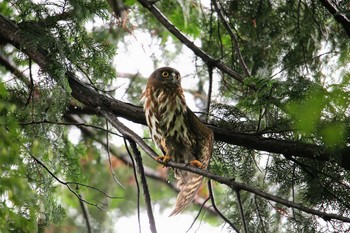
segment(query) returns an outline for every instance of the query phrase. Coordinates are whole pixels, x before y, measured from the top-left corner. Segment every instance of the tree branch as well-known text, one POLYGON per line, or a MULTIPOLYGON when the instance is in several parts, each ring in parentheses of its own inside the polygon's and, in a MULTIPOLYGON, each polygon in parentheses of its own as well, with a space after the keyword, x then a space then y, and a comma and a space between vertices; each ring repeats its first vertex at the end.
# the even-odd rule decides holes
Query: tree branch
POLYGON ((241 66, 244 71, 246 76, 250 77, 251 75, 249 70, 244 60, 240 50, 238 41, 236 36, 228 23, 225 18, 221 7, 221 2, 220 4, 218 0, 213 0, 212 2, 217 13, 224 26, 230 37, 233 45, 236 49, 237 56, 241 66))
POLYGON ((348 36, 349 38, 350 36, 350 20, 343 14, 337 10, 333 3, 332 3, 328 0, 319 0, 319 1, 328 11, 334 18, 336 21, 342 25, 344 29, 348 36))
POLYGON ((137 175, 135 162, 129 149, 126 140, 124 136, 124 141, 125 147, 129 155, 130 160, 131 160, 133 171, 134 176, 136 184, 137 192, 137 214, 139 230, 139 233, 141 233, 141 229, 140 212, 140 189, 137 175))
MULTIPOLYGON (((244 77, 240 74, 230 68, 218 60, 214 59, 197 46, 191 41, 171 23, 154 5, 154 4, 149 1, 145 0, 137 0, 140 4, 151 12, 162 25, 185 45, 191 50, 206 63, 218 68, 239 82, 244 84, 244 77)), ((247 85, 255 91, 256 87, 252 85, 247 85)))
POLYGON ((80 196, 79 201, 83 214, 86 224, 87 228, 87 232, 89 233, 93 233, 93 228, 92 230, 91 224, 89 212, 87 208, 86 203, 83 202, 82 199, 86 199, 82 196, 82 194, 78 192, 78 186, 77 188, 77 192, 79 196, 80 196))
POLYGON ((152 208, 150 195, 149 191, 146 177, 144 172, 142 159, 140 151, 137 148, 136 144, 131 138, 127 138, 132 149, 135 159, 139 174, 141 179, 141 183, 143 188, 144 198, 146 204, 148 217, 149 219, 150 229, 152 233, 157 233, 155 222, 155 221, 152 208))
MULTIPOLYGON (((330 161, 333 157, 332 153, 325 147, 301 142, 270 138, 264 137, 254 134, 235 132, 229 129, 207 124, 207 126, 213 130, 216 140, 228 143, 233 145, 242 146, 247 148, 292 156, 300 157, 322 161, 330 161)), ((75 98, 93 109, 103 109, 108 110, 112 114, 123 117, 134 122, 146 125, 144 114, 142 107, 138 107, 130 104, 101 95, 87 85, 78 80, 70 73, 68 73, 70 85, 72 89, 72 94, 75 98)), ((350 169, 350 159, 348 155, 350 152, 350 148, 347 147, 339 150, 340 160, 339 165, 348 170, 350 169)))
POLYGON ((232 229, 236 231, 236 233, 240 233, 240 232, 236 226, 225 216, 221 213, 221 212, 217 207, 215 201, 214 193, 212 187, 211 180, 208 180, 207 184, 208 184, 209 195, 214 209, 223 220, 230 225, 232 229))
POLYGON ((236 189, 235 192, 237 197, 237 201, 239 209, 239 211, 241 218, 244 231, 244 233, 248 233, 249 232, 248 229, 245 217, 242 203, 240 194, 240 190, 236 189))
POLYGON ((17 68, 1 51, 0 53, 0 65, 4 66, 7 70, 8 70, 16 77, 21 81, 28 87, 31 88, 31 84, 26 76, 18 69, 17 68))

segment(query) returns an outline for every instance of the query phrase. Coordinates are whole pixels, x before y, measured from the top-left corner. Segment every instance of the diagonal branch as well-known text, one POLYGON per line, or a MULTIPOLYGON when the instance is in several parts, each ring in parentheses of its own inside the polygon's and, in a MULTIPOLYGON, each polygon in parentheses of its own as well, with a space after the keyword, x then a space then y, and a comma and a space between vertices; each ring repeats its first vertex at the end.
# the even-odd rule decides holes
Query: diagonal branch
POLYGON ((87 204, 82 201, 84 199, 83 194, 82 194, 78 192, 79 186, 77 188, 77 192, 79 196, 80 196, 79 201, 83 214, 84 219, 85 219, 87 230, 88 233, 93 233, 93 228, 92 230, 91 224, 90 215, 86 205, 87 204))
POLYGON ((319 1, 328 11, 334 18, 336 21, 342 25, 344 29, 348 36, 349 38, 350 36, 350 20, 342 13, 337 10, 333 3, 332 3, 328 0, 319 0, 319 1))
POLYGON ((138 219, 139 233, 143 232, 141 230, 140 210, 140 189, 137 175, 135 162, 130 151, 125 138, 124 139, 124 144, 127 151, 132 164, 133 172, 136 184, 137 192, 137 217, 138 219))
POLYGON ((243 206, 240 194, 240 190, 236 189, 235 192, 237 197, 237 201, 238 205, 241 218, 243 224, 241 225, 243 225, 244 233, 248 233, 249 232, 248 229, 246 221, 244 212, 243 207, 243 206))
POLYGON ((230 37, 233 45, 236 49, 237 56, 241 66, 244 71, 246 76, 250 77, 251 75, 249 70, 244 60, 240 50, 238 40, 236 36, 228 23, 225 18, 222 10, 221 5, 218 0, 213 0, 212 2, 217 13, 224 26, 230 37))
POLYGON ((236 226, 225 216, 221 212, 217 207, 215 201, 214 193, 212 187, 211 180, 208 180, 207 185, 208 183, 208 188, 211 201, 211 202, 213 206, 213 207, 220 217, 227 223, 231 226, 231 228, 235 230, 237 232, 235 233, 240 233, 240 232, 236 226))
MULTIPOLYGON (((221 62, 213 58, 197 46, 190 40, 170 22, 154 5, 154 4, 149 1, 145 0, 137 0, 140 4, 151 12, 162 25, 185 45, 194 52, 194 54, 201 58, 204 62, 218 68, 239 82, 244 84, 244 77, 221 62)), ((247 85, 255 91, 256 87, 252 85, 247 85)))
POLYGON ((127 138, 132 149, 135 159, 139 174, 141 179, 141 183, 143 188, 144 198, 146 204, 148 217, 149 219, 150 229, 152 233, 157 233, 154 216, 153 214, 149 189, 148 186, 147 181, 143 167, 143 164, 141 154, 137 147, 136 143, 130 138, 127 138))
POLYGON ((0 53, 0 65, 4 66, 7 70, 8 70, 16 77, 21 81, 28 87, 31 87, 31 83, 29 82, 27 77, 21 71, 1 52, 0 53))

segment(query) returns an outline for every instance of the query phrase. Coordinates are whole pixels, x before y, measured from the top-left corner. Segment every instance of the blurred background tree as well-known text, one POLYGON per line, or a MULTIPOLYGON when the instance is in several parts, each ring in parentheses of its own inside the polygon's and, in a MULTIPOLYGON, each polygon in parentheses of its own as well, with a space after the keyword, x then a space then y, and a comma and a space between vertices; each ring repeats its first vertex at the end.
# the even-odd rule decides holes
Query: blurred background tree
MULTIPOLYGON (((152 160, 152 152, 145 150, 144 143, 131 134, 124 141, 125 129, 113 116, 129 120, 128 126, 156 150, 149 137, 139 98, 149 74, 123 73, 123 67, 113 62, 117 54, 136 67, 147 66, 120 52, 134 46, 145 36, 158 49, 152 52, 152 67, 147 67, 150 71, 162 65, 172 65, 181 72, 191 70, 182 81, 188 101, 215 132, 215 148, 209 172, 203 174, 216 181, 209 193, 204 187, 195 201, 197 207, 189 210, 195 221, 200 206, 205 206, 201 213, 203 221, 218 226, 224 222, 228 232, 350 232, 350 183, 349 113, 350 5, 348 1, 310 0, 289 1, 185 0, 154 1, 114 0, 96 1, 74 0, 51 1, 5 0, 0 3, 0 170, 0 206, 0 232, 116 232, 115 219, 133 214, 144 208, 148 209, 147 196, 163 211, 172 205, 168 199, 176 196, 171 172, 152 160), (185 67, 176 67, 176 61, 184 56, 191 50, 193 62, 185 67), (144 168, 143 174, 147 177, 147 184, 136 174, 136 163, 144 168), (141 150, 143 159, 142 165, 137 154, 141 150), (146 204, 140 195, 144 189, 146 204), (129 37, 135 38, 134 44, 130 44, 129 37), (123 89, 119 85, 119 80, 124 80, 123 89), (203 202, 210 196, 211 202, 203 202)), ((146 53, 143 46, 139 54, 146 53)))

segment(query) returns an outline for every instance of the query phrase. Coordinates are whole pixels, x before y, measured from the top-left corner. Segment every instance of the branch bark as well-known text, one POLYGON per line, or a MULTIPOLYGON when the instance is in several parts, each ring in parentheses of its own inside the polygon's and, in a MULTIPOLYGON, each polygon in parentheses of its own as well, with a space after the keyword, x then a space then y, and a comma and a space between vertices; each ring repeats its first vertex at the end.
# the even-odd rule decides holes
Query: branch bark
POLYGON ((131 139, 128 139, 130 145, 134 154, 135 159, 138 169, 138 171, 140 176, 143 189, 145 203, 146 203, 148 217, 149 219, 150 229, 152 233, 156 233, 157 232, 151 203, 151 199, 149 190, 146 177, 145 175, 144 168, 140 151, 138 149, 135 142, 131 139))
POLYGON ((328 11, 334 18, 336 21, 342 25, 344 29, 348 36, 349 38, 350 36, 350 20, 342 13, 337 10, 333 3, 332 3, 328 0, 319 0, 319 1, 328 11))

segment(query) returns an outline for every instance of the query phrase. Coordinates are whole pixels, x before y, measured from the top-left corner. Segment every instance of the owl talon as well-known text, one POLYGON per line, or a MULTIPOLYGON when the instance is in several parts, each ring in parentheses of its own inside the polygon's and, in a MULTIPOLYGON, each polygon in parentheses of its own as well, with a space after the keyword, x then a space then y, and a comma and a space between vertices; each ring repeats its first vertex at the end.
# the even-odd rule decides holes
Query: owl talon
POLYGON ((192 160, 191 162, 190 160, 190 165, 195 166, 193 167, 201 168, 201 170, 204 166, 203 163, 199 162, 201 161, 196 160, 192 160))
POLYGON ((171 160, 172 158, 172 156, 166 155, 162 156, 158 156, 156 159, 157 161, 165 164, 166 167, 167 162, 171 160))

